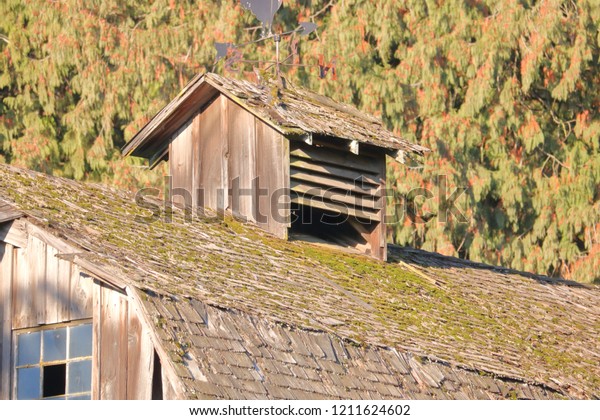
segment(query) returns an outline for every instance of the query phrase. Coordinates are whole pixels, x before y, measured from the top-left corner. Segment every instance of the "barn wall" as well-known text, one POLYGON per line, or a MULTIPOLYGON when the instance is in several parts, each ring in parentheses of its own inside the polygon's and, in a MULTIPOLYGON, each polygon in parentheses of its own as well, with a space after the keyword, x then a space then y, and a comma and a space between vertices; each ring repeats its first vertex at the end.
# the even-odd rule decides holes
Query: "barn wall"
MULTIPOLYGON (((12 351, 14 330, 86 319, 93 319, 92 399, 149 399, 152 395, 152 378, 155 351, 148 326, 142 319, 140 310, 124 292, 114 289, 83 273, 79 266, 71 262, 57 257, 62 252, 39 237, 51 238, 33 226, 19 221, 0 225, 4 233, 0 237, 0 399, 10 399, 13 384, 12 351), (29 231, 35 231, 36 237, 29 231)), ((59 246, 55 237, 50 243, 59 246)), ((71 250, 67 247, 62 253, 71 250)))
MULTIPOLYGON (((289 206, 285 206, 285 197, 289 197, 289 143, 282 135, 222 94, 207 105, 181 130, 175 135, 171 144, 169 158, 173 187, 187 188, 192 205, 219 210, 229 210, 235 215, 256 223, 268 231, 281 238, 286 238, 289 221, 289 206)), ((174 196, 174 202, 181 205, 182 197, 174 196)))
POLYGON ((93 375, 93 398, 98 399, 150 399, 152 395, 152 377, 154 365, 154 348, 148 331, 144 328, 138 311, 129 297, 122 292, 95 280, 93 287, 94 324, 93 375))

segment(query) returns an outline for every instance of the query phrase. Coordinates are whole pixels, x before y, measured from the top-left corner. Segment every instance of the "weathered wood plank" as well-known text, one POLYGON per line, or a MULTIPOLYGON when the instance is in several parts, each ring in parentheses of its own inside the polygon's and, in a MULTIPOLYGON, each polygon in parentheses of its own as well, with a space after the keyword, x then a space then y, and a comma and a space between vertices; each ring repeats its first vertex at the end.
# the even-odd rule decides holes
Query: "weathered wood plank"
POLYGON ((222 144, 222 152, 221 156, 222 162, 221 169, 222 171, 221 178, 226 189, 223 193, 223 209, 230 209, 229 196, 229 164, 228 162, 230 153, 229 150, 229 107, 228 103, 230 102, 225 95, 220 95, 219 99, 220 103, 220 120, 222 144))
POLYGON ((318 184, 349 191, 353 193, 378 197, 382 196, 382 189, 372 184, 365 184, 361 185, 352 181, 342 180, 311 173, 294 168, 292 167, 290 177, 292 180, 303 181, 318 184))
POLYGON ((0 223, 5 223, 3 222, 11 221, 20 217, 23 216, 23 213, 11 205, 4 203, 0 203, 0 223))
POLYGON ((60 297, 57 303, 57 322, 65 322, 70 320, 70 311, 71 301, 70 297, 71 293, 71 283, 73 264, 69 261, 61 259, 57 259, 58 263, 57 270, 57 292, 60 297))
POLYGON ((223 163, 221 158, 224 140, 221 133, 220 100, 215 100, 200 113, 200 128, 199 126, 200 135, 195 141, 199 142, 199 153, 196 162, 203 162, 199 167, 200 172, 198 188, 204 193, 204 207, 217 210, 224 210, 224 193, 226 186, 226 180, 222 179, 223 172, 222 167, 223 163))
POLYGON ((333 164, 364 172, 370 173, 376 175, 380 174, 380 165, 377 158, 370 157, 358 156, 354 154, 337 150, 333 150, 325 147, 315 147, 300 143, 295 143, 292 147, 291 156, 299 157, 317 162, 333 164))
POLYGON ((93 331, 92 366, 92 377, 91 398, 95 400, 101 399, 101 393, 100 384, 102 379, 100 365, 101 367, 101 356, 102 352, 101 348, 102 338, 102 285, 98 280, 94 280, 92 288, 93 320, 93 331))
POLYGON ((33 305, 30 309, 33 313, 37 325, 43 325, 45 321, 46 287, 46 260, 47 246, 44 242, 30 235, 28 243, 28 254, 29 274, 31 278, 31 288, 28 292, 34 296, 33 305))
POLYGON ((93 313, 92 290, 93 281, 91 277, 85 274, 81 273, 79 269, 74 269, 72 272, 70 284, 70 296, 69 300, 70 304, 69 311, 69 315, 71 320, 83 319, 92 317, 93 313))
POLYGON ((163 399, 166 400, 177 400, 181 398, 177 393, 171 382, 164 369, 162 369, 162 373, 163 395, 163 399))
POLYGON ((12 292, 13 270, 13 257, 14 251, 12 245, 6 243, 0 242, 0 338, 0 400, 5 400, 10 398, 11 358, 12 334, 12 292))
POLYGON ((228 140, 229 159, 228 163, 229 187, 231 194, 231 210, 234 215, 252 221, 256 221, 257 202, 254 181, 257 176, 256 169, 257 143, 254 116, 243 109, 233 102, 229 101, 227 105, 228 111, 228 118, 227 131, 229 135, 228 140))
MULTIPOLYGON (((382 199, 382 205, 379 214, 380 223, 372 233, 372 240, 370 241, 373 251, 372 251, 375 257, 383 261, 387 261, 387 238, 386 215, 386 199, 385 195, 382 199)), ((386 165, 385 158, 379 161, 380 168, 381 190, 386 188, 386 165)))
POLYGON ((354 195, 347 191, 336 191, 332 189, 322 188, 318 185, 292 180, 291 185, 291 190, 300 194, 316 196, 319 196, 331 201, 350 205, 354 207, 360 207, 377 210, 382 209, 382 198, 374 198, 367 196, 354 195))
POLYGON ((283 234, 282 238, 286 240, 288 239, 289 229, 291 226, 291 201, 290 194, 291 188, 290 169, 290 141, 281 134, 280 137, 282 144, 282 155, 283 177, 283 198, 281 203, 285 209, 285 226, 283 226, 283 234))
POLYGON ((354 181, 360 181, 378 186, 380 185, 380 178, 374 175, 363 173, 357 171, 314 162, 310 161, 306 161, 296 157, 291 160, 291 167, 306 170, 338 177, 354 181))
POLYGON ((22 328, 33 327, 37 325, 36 319, 33 315, 35 310, 34 301, 35 293, 32 293, 33 288, 32 279, 29 273, 29 267, 27 255, 28 248, 15 248, 13 287, 13 328, 17 329, 22 328))
POLYGON ((129 307, 135 309, 141 321, 148 333, 153 344, 156 344, 155 351, 158 355, 162 366, 161 371, 162 377, 164 382, 169 381, 172 389, 173 399, 181 399, 185 398, 185 394, 182 381, 176 372, 170 357, 161 344, 161 340, 154 326, 154 322, 149 316, 147 312, 143 309, 142 298, 139 293, 135 288, 128 288, 127 293, 132 299, 129 307))
POLYGON ((0 241, 11 244, 16 247, 25 248, 27 245, 27 236, 26 223, 22 220, 16 220, 6 223, 0 224, 0 241))
POLYGON ((126 385, 128 349, 127 336, 127 300, 121 293, 104 285, 101 289, 100 316, 100 359, 99 363, 100 375, 100 399, 127 399, 127 389, 126 385))
POLYGON ((292 203, 295 203, 323 210, 332 211, 330 212, 345 214, 373 221, 379 221, 379 217, 378 212, 356 209, 342 205, 333 203, 330 201, 323 201, 320 197, 303 196, 299 196, 296 194, 292 194, 292 203))
POLYGON ((128 335, 128 353, 127 388, 127 399, 134 400, 144 400, 151 399, 152 395, 152 378, 154 366, 154 349, 148 332, 144 330, 141 320, 136 311, 130 306, 128 312, 129 316, 128 335))
POLYGON ((171 149, 169 161, 170 163, 170 172, 172 179, 171 199, 174 204, 181 207, 187 207, 191 208, 193 204, 192 193, 193 167, 192 156, 192 125, 191 120, 181 129, 180 129, 171 144, 171 149))
POLYGON ((286 194, 289 190, 283 188, 286 184, 284 166, 287 166, 287 157, 284 153, 286 149, 283 144, 285 140, 281 135, 265 124, 256 119, 257 159, 257 172, 259 183, 260 193, 258 197, 258 211, 260 215, 259 225, 269 232, 283 239, 287 236, 287 225, 289 221, 289 206, 285 206, 286 194))
POLYGON ((48 245, 47 244, 46 253, 46 285, 45 304, 44 308, 45 312, 44 317, 44 323, 51 324, 59 322, 59 309, 64 303, 64 299, 69 299, 69 295, 61 295, 61 291, 59 285, 59 260, 56 256, 59 252, 54 248, 48 245))

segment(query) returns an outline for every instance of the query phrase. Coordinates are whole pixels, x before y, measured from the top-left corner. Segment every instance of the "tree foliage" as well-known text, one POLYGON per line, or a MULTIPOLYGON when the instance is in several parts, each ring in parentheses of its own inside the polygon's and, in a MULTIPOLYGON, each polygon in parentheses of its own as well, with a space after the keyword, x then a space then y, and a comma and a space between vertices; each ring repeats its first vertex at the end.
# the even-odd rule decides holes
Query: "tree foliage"
MULTIPOLYGON (((436 215, 424 223, 415 223, 400 211, 389 232, 394 242, 508 267, 587 281, 600 281, 600 48, 600 4, 594 0, 491 0, 447 1, 397 0, 287 1, 275 18, 275 29, 293 29, 299 20, 319 23, 318 33, 295 44, 301 58, 285 71, 289 79, 382 117, 390 129, 433 150, 421 163, 390 166, 389 177, 398 210, 415 189, 429 189, 434 197, 421 200, 421 211, 436 215), (469 187, 458 203, 467 218, 466 223, 451 215, 447 220, 438 195, 442 180, 448 188, 469 187), (338 80, 318 79, 318 61, 335 62, 338 80)), ((139 169, 140 162, 120 160, 119 149, 152 115, 168 102, 194 73, 213 69, 214 42, 247 42, 260 36, 259 22, 236 1, 158 1, 6 0, 0 4, 0 94, 0 141, 5 161, 75 178, 101 180, 122 185, 133 178, 138 185, 155 181, 156 175, 139 169)), ((233 66, 217 65, 218 72, 251 73, 254 60, 273 59, 272 42, 244 47, 244 61, 233 66)))

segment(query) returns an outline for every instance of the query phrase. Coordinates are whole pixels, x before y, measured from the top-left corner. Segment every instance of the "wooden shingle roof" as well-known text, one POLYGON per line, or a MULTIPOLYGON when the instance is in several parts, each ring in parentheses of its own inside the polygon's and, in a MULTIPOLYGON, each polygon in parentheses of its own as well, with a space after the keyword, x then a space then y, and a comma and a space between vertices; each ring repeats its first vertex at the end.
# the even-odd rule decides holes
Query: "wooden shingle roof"
POLYGON ((0 201, 25 213, 28 220, 81 250, 78 259, 97 269, 92 275, 113 278, 138 290, 144 297, 144 304, 157 329, 190 398, 510 398, 591 398, 600 396, 600 288, 465 261, 416 250, 390 246, 390 261, 384 264, 365 257, 298 241, 286 242, 274 238, 259 229, 227 217, 196 217, 188 221, 180 211, 162 213, 161 219, 146 224, 149 211, 137 206, 131 195, 105 186, 84 184, 0 165, 0 201))
POLYGON ((294 138, 310 135, 320 135, 333 139, 342 139, 378 147, 392 151, 400 151, 408 153, 423 154, 429 150, 425 147, 411 143, 387 130, 380 120, 358 110, 354 107, 288 84, 284 87, 271 83, 261 85, 208 73, 195 76, 173 101, 166 106, 139 131, 123 149, 123 154, 152 158, 161 153, 171 136, 206 103, 219 93, 226 96, 284 135, 294 138))

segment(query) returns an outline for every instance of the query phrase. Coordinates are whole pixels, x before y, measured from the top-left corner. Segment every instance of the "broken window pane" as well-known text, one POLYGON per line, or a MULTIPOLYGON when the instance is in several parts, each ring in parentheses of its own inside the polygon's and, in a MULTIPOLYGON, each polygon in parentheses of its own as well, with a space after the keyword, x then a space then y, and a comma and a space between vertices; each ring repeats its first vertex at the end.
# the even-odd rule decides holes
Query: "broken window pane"
POLYGON ((66 375, 66 364, 57 364, 59 365, 44 366, 43 371, 43 397, 52 397, 66 394, 65 393, 66 375))
POLYGON ((73 327, 70 330, 69 358, 83 357, 92 355, 92 324, 85 324, 73 327))
POLYGON ((59 328, 61 329, 48 330, 43 332, 43 361, 63 360, 66 359, 66 328, 59 328))
POLYGON ((34 367, 32 368, 21 368, 17 370, 17 399, 35 399, 39 398, 40 386, 40 367, 34 367))
POLYGON ((40 360, 40 332, 34 332, 30 333, 22 334, 18 336, 17 366, 33 364, 39 364, 40 360))

